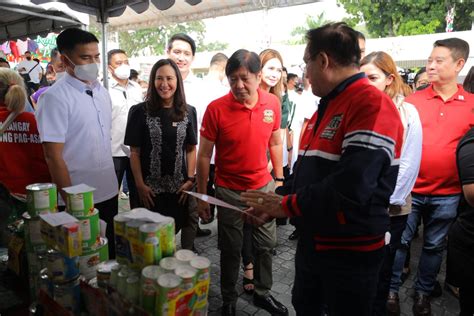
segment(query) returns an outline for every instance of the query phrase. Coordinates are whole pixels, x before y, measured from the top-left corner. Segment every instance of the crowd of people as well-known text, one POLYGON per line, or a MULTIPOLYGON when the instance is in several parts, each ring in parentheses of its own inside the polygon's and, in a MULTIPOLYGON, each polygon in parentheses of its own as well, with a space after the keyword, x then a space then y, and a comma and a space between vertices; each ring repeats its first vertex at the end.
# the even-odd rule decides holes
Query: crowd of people
POLYGON ((60 211, 65 209, 65 194, 62 188, 81 183, 94 187, 94 203, 107 227, 110 257, 114 257, 113 217, 118 213, 118 201, 122 183, 126 182, 130 208, 144 207, 175 219, 176 233, 181 232, 181 247, 196 251, 195 238, 210 235, 210 230, 199 227, 217 218, 222 315, 236 315, 237 281, 242 267, 244 292, 253 295, 253 303, 273 315, 288 315, 288 309, 272 295, 272 262, 277 242, 276 228, 289 220, 296 228, 289 238, 297 241, 292 303, 298 315, 400 315, 399 289, 403 279, 411 243, 422 222, 423 245, 415 283, 414 315, 431 315, 431 299, 448 239, 447 282, 459 289, 461 315, 474 315, 474 277, 474 180, 473 171, 474 121, 473 68, 465 80, 464 87, 456 82, 469 54, 469 45, 463 40, 452 38, 436 41, 424 67, 417 73, 412 85, 407 84, 399 73, 392 57, 381 50, 365 55, 365 37, 342 22, 329 24, 307 31, 307 46, 302 55, 306 68, 302 78, 287 72, 281 54, 272 48, 256 53, 241 48, 228 57, 220 52, 212 58, 207 76, 201 80, 190 71, 197 50, 194 40, 187 34, 173 34, 166 48, 167 57, 153 64, 148 82, 138 82, 138 73, 130 68, 127 52, 117 48, 107 53, 109 88, 105 89, 98 78, 100 59, 98 40, 91 32, 73 28, 60 32, 44 77, 39 74, 40 65, 32 60, 29 51, 16 71, 0 67, 0 181, 11 193, 25 194, 25 185, 37 182, 53 182, 58 186, 60 211), (211 195, 242 209, 243 213, 188 197, 185 190, 211 195))

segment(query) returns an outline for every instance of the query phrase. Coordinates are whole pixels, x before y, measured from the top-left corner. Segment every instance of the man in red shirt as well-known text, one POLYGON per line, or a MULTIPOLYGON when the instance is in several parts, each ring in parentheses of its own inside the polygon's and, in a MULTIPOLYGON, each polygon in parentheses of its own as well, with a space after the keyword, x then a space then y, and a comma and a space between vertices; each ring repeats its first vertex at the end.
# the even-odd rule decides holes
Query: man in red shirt
POLYGON ((465 92, 462 85, 457 84, 457 77, 469 55, 469 44, 463 40, 456 38, 450 38, 435 42, 426 68, 431 86, 406 98, 406 102, 414 104, 419 113, 423 128, 423 143, 421 164, 419 174, 412 195, 413 202, 412 211, 408 218, 407 225, 401 240, 402 248, 398 250, 395 259, 388 303, 389 310, 399 315, 398 300, 398 290, 401 283, 401 274, 408 247, 422 218, 423 218, 423 246, 414 287, 416 293, 413 311, 415 315, 431 315, 430 298, 442 260, 446 237, 450 226, 456 217, 461 190, 456 167, 455 153, 457 144, 474 123, 474 95, 465 92))
MULTIPOLYGON (((230 58, 226 66, 226 73, 231 89, 230 93, 210 103, 204 115, 201 130, 200 147, 198 155, 197 177, 199 193, 206 193, 210 162, 214 146, 216 147, 215 165, 216 169, 215 173, 216 197, 229 203, 245 209, 245 205, 240 198, 240 193, 249 189, 260 190, 265 192, 274 190, 275 184, 267 168, 267 150, 269 151, 276 178, 276 186, 281 185, 283 180, 282 159, 282 144, 279 131, 281 115, 279 102, 276 97, 258 88, 261 77, 259 58, 257 54, 244 50, 238 50, 230 58)), ((238 296, 235 288, 239 272, 243 235, 243 220, 240 213, 226 208, 218 207, 218 242, 221 253, 221 291, 223 300, 222 315, 235 315, 235 306, 238 296)), ((253 237, 256 256, 255 266, 255 285, 254 304, 266 310, 273 315, 288 315, 288 309, 275 299, 270 293, 272 285, 272 257, 271 250, 276 246, 276 227, 274 219, 253 230, 253 237)), ((198 205, 198 211, 201 218, 207 220, 210 216, 209 205, 201 200, 198 205)))

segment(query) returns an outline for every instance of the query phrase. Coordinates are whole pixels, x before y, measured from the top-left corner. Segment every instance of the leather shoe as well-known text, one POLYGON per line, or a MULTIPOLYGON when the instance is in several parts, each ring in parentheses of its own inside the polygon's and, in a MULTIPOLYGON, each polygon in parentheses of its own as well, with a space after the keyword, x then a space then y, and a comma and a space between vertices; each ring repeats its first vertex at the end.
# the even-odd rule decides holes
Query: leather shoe
POLYGON ((221 311, 221 315, 224 316, 235 316, 236 314, 236 309, 234 304, 226 304, 222 306, 221 311))
POLYGON ((413 307, 413 312, 415 316, 431 316, 431 308, 429 296, 418 293, 416 293, 415 296, 415 301, 413 307))
POLYGON ((211 235, 211 230, 209 229, 202 229, 199 227, 198 227, 196 232, 196 236, 198 237, 202 237, 211 235))
POLYGON ((297 230, 295 229, 290 235, 288 238, 290 240, 297 240, 299 238, 299 234, 297 230))
POLYGON ((389 292, 386 305, 387 313, 388 316, 400 316, 400 311, 399 298, 398 293, 389 292))
POLYGON ((254 305, 263 309, 270 313, 271 315, 280 316, 287 316, 288 314, 288 309, 281 303, 276 300, 271 294, 267 293, 268 294, 262 295, 254 294, 253 299, 254 305))

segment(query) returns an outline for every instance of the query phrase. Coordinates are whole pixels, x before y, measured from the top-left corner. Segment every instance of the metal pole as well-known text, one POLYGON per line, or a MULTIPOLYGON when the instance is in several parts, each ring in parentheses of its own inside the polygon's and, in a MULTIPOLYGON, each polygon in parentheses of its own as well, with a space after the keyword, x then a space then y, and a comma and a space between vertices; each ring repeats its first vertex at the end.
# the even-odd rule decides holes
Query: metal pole
POLYGON ((101 53, 102 59, 103 79, 103 85, 107 90, 108 88, 108 75, 107 54, 107 22, 103 21, 101 21, 102 31, 101 29, 102 35, 102 55, 101 53))

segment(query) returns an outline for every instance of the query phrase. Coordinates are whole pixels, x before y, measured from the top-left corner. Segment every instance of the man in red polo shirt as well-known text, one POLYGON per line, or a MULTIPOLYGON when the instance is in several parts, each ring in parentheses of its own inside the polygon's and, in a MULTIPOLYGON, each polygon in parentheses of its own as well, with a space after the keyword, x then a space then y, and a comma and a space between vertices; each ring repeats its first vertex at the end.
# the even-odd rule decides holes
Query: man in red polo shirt
POLYGON ((415 186, 412 192, 412 211, 408 218, 406 228, 402 236, 402 248, 397 251, 394 264, 388 305, 390 310, 400 310, 389 305, 398 305, 398 290, 401 283, 401 275, 408 247, 422 218, 423 218, 423 246, 414 287, 416 294, 413 309, 414 315, 431 315, 431 309, 429 297, 433 289, 442 260, 446 237, 449 228, 456 216, 461 190, 457 172, 455 154, 457 144, 474 123, 474 95, 465 92, 462 85, 457 84, 457 77, 469 55, 469 44, 463 40, 456 38, 450 38, 435 42, 426 68, 431 86, 406 98, 406 102, 414 104, 419 113, 423 128, 423 142, 421 166, 415 186))
MULTIPOLYGON (((210 161, 214 146, 216 147, 215 165, 216 169, 215 173, 216 197, 234 205, 247 208, 240 198, 240 193, 250 189, 260 190, 265 192, 274 190, 275 184, 267 168, 267 149, 269 151, 276 178, 276 186, 281 185, 283 180, 282 159, 282 145, 279 131, 281 115, 279 102, 276 97, 258 88, 261 77, 259 58, 257 54, 244 50, 238 50, 230 58, 226 66, 226 73, 231 89, 230 93, 210 103, 204 115, 201 130, 200 147, 198 155, 197 177, 199 193, 206 193, 210 161)), ((235 288, 240 267, 244 223, 240 213, 226 208, 218 207, 218 241, 221 252, 221 291, 223 300, 222 315, 235 315, 235 306, 238 296, 235 288)), ((271 220, 253 231, 253 237, 256 256, 255 266, 255 285, 254 304, 266 310, 273 315, 288 315, 288 309, 275 299, 270 293, 272 285, 272 257, 271 250, 276 244, 276 231, 275 220, 271 220)), ((210 216, 208 203, 200 201, 198 205, 198 211, 201 218, 207 220, 210 216)))

